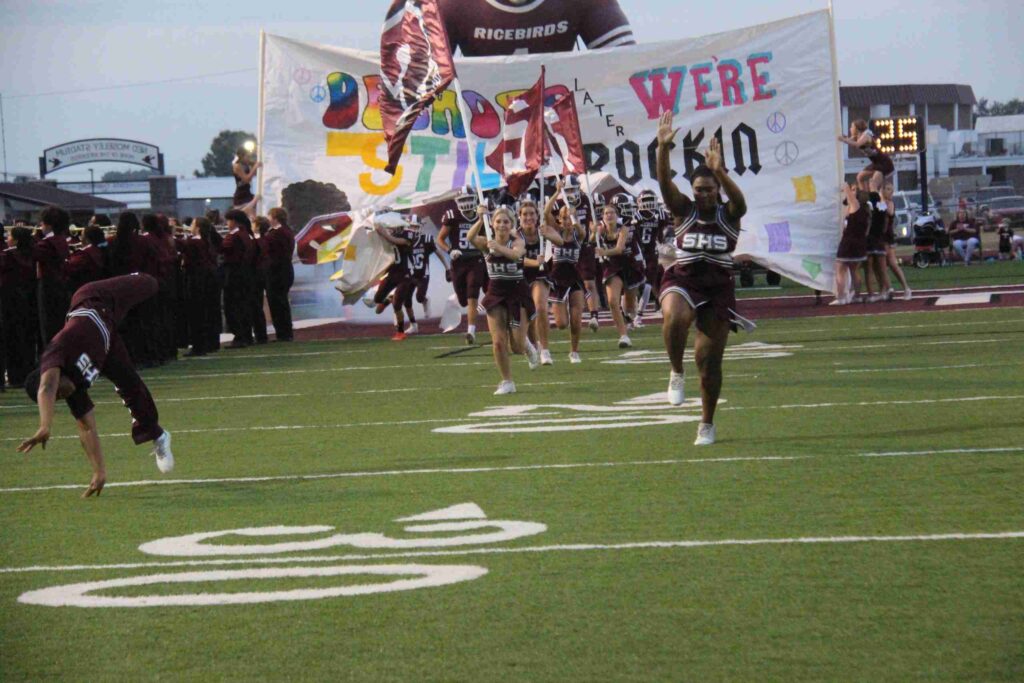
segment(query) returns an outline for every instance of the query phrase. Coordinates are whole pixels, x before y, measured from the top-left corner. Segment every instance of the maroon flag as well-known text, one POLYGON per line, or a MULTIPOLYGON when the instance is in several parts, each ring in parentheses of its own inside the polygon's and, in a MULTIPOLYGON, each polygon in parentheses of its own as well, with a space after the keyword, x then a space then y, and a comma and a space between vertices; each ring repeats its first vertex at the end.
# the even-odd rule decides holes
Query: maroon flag
POLYGON ((385 170, 394 175, 407 137, 418 116, 449 86, 456 76, 451 52, 436 0, 393 0, 382 28, 379 107, 382 115, 389 162, 385 170))
POLYGON ((551 154, 562 161, 561 175, 576 175, 584 173, 586 169, 582 138, 574 93, 568 93, 545 110, 545 126, 551 154))
POLYGON ((528 188, 544 162, 545 146, 544 121, 544 66, 540 78, 534 86, 510 101, 505 112, 503 137, 497 148, 486 159, 488 165, 502 175, 508 185, 510 194, 517 197, 528 188))

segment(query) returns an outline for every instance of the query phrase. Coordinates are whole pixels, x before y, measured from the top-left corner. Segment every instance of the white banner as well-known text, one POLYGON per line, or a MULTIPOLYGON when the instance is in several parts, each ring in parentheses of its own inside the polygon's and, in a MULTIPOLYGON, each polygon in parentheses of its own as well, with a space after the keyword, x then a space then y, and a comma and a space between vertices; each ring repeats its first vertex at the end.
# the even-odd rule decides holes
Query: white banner
POLYGON ((674 110, 680 131, 671 160, 681 191, 690 192, 686 179, 713 135, 721 138, 727 167, 745 194, 749 208, 737 252, 804 284, 828 291, 832 286, 832 264, 839 236, 838 84, 835 79, 829 13, 822 11, 750 28, 697 38, 591 52, 462 59, 457 64, 468 120, 464 120, 452 89, 417 121, 395 177, 383 172, 387 157, 376 99, 379 63, 375 53, 313 45, 268 34, 265 39, 261 96, 263 195, 278 204, 289 185, 311 180, 334 185, 346 194, 353 209, 421 205, 470 182, 470 153, 481 163, 484 188, 496 187, 501 180, 483 160, 500 142, 503 106, 537 80, 542 64, 547 68, 547 100, 574 92, 590 171, 609 173, 631 190, 656 189, 655 156, 657 117, 666 109, 674 110), (475 144, 471 151, 466 136, 467 123, 475 144))

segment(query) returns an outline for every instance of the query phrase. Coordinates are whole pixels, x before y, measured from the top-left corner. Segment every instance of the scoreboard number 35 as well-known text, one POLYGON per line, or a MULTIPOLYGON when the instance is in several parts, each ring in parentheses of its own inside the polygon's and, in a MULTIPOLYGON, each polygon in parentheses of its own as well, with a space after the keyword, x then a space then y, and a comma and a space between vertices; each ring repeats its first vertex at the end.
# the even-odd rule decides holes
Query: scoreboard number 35
POLYGON ((917 116, 901 116, 888 118, 872 119, 870 123, 871 129, 875 134, 877 147, 883 154, 912 154, 921 152, 925 150, 925 139, 922 119, 917 116))

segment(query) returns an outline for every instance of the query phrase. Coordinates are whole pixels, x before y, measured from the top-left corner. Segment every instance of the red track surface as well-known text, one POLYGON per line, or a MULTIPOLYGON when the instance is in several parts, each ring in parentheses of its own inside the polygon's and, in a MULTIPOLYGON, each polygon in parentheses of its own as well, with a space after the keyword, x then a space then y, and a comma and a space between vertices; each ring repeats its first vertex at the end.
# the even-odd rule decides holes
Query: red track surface
MULTIPOLYGON (((1024 285, 1012 285, 924 290, 915 292, 911 301, 896 300, 889 302, 840 306, 827 306, 832 299, 832 295, 823 295, 819 304, 813 296, 786 296, 742 299, 738 301, 739 312, 745 317, 755 320, 828 316, 872 315, 876 314, 933 311, 948 311, 1006 307, 1024 307, 1024 285), (983 293, 993 293, 989 303, 936 306, 936 302, 944 295, 983 293)), ((394 332, 394 326, 388 323, 368 324, 338 322, 295 331, 296 338, 302 341, 349 338, 390 337, 394 332)), ((419 320, 420 334, 439 334, 438 320, 419 320)), ((645 320, 660 319, 660 314, 646 315, 645 320)), ((610 324, 604 312, 601 317, 603 325, 610 324)), ((480 318, 481 329, 486 329, 486 320, 480 318)))

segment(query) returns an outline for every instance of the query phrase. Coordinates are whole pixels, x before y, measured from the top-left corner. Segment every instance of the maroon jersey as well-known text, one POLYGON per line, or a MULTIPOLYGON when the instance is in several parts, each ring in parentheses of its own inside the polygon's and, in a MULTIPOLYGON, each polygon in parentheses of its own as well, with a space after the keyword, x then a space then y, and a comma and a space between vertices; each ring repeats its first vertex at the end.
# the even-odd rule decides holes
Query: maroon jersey
POLYGON ((575 47, 577 38, 581 38, 589 50, 636 44, 629 23, 616 0, 527 0, 518 3, 507 0, 438 0, 452 49, 460 48, 464 56, 479 56, 563 52, 571 52, 575 47))
POLYGON ((70 253, 68 237, 51 233, 34 244, 33 255, 39 267, 39 271, 42 279, 55 279, 65 281, 65 265, 70 253))
POLYGON ((731 271, 733 265, 732 254, 736 247, 739 235, 739 227, 732 224, 727 211, 727 205, 718 205, 713 221, 701 219, 697 206, 693 204, 689 213, 675 229, 676 265, 687 266, 702 262, 720 267, 731 271))
POLYGON ((256 248, 253 243, 253 239, 248 232, 237 227, 229 231, 222 244, 222 251, 225 263, 233 265, 240 265, 250 263, 256 248))
POLYGON ((0 285, 12 288, 34 283, 36 279, 36 270, 31 250, 22 251, 12 246, 4 251, 0 260, 0 285))
POLYGON ((578 279, 577 266, 581 253, 581 245, 574 230, 570 239, 564 241, 562 246, 551 244, 550 278, 553 283, 560 284, 572 283, 578 279))
POLYGON ((272 270, 287 268, 292 262, 292 257, 295 250, 295 239, 291 230, 284 225, 271 228, 262 240, 265 248, 267 267, 272 270))
POLYGON ((187 272, 212 272, 216 267, 216 256, 213 246, 198 236, 191 236, 181 242, 184 267, 187 272))
POLYGON ((66 268, 67 277, 70 285, 76 289, 82 285, 106 277, 106 264, 105 247, 100 247, 91 244, 84 249, 72 253, 67 261, 66 268))
MULTIPOLYGON (((487 274, 492 283, 495 281, 503 281, 524 280, 524 274, 523 259, 513 260, 496 253, 489 253, 486 257, 487 274)), ((515 238, 510 238, 504 246, 511 249, 515 242, 515 238)))
POLYGON ((409 274, 415 278, 422 278, 429 277, 429 264, 430 256, 436 252, 436 243, 433 235, 425 234, 421 232, 412 232, 406 236, 411 241, 411 245, 407 250, 406 262, 409 274))
POLYGON ((482 254, 467 238, 473 223, 463 219, 461 213, 457 213, 458 209, 451 209, 446 212, 442 221, 442 225, 448 228, 447 241, 451 248, 463 252, 460 260, 465 259, 481 258, 482 254))
POLYGON ((635 224, 634 237, 637 247, 647 261, 656 256, 657 244, 663 240, 666 230, 670 223, 667 217, 661 211, 649 218, 638 216, 635 224))

